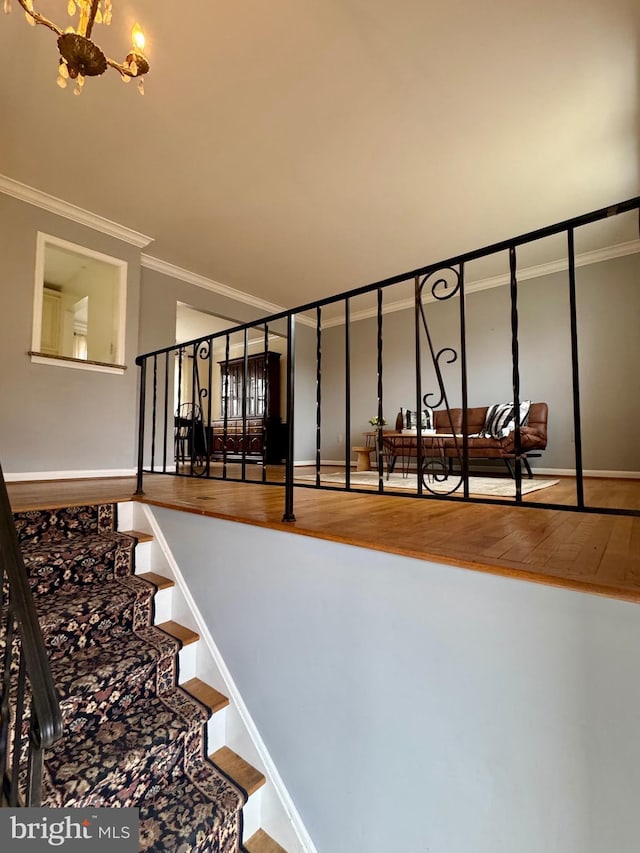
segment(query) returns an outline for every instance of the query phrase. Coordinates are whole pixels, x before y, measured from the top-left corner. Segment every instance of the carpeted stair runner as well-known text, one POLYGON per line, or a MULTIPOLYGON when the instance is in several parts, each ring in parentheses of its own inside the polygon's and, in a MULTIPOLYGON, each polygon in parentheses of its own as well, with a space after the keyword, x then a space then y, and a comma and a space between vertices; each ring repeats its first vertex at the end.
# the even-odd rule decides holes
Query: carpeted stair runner
POLYGON ((44 758, 43 806, 136 806, 140 808, 140 850, 173 853, 237 853, 241 850, 242 810, 247 795, 206 757, 206 724, 210 711, 177 686, 177 658, 180 642, 152 625, 154 585, 133 574, 135 538, 116 531, 116 505, 19 512, 14 517, 66 725, 64 736, 44 758))

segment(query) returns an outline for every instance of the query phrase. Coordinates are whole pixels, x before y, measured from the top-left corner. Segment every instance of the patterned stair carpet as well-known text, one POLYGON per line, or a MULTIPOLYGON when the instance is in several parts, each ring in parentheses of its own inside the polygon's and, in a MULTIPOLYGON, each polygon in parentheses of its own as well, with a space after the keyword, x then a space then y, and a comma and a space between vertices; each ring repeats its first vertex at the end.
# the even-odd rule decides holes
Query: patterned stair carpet
POLYGON ((173 853, 236 853, 242 849, 242 809, 247 795, 206 758, 206 725, 210 712, 176 685, 179 642, 152 625, 154 586, 133 574, 135 539, 116 531, 116 505, 105 505, 18 513, 14 517, 66 725, 63 738, 46 754, 43 783, 43 806, 137 806, 140 810, 140 850, 173 853))

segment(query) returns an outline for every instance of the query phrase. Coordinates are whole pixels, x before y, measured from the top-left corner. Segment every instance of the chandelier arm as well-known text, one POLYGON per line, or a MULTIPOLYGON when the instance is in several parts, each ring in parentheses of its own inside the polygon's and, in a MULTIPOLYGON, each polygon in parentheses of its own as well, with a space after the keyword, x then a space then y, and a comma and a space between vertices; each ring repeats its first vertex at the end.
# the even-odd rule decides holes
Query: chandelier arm
POLYGON ((98 9, 100 0, 92 0, 90 9, 85 18, 85 28, 84 32, 79 28, 79 32, 87 38, 90 38, 93 26, 98 9))
POLYGON ((105 57, 107 65, 113 68, 123 75, 125 75, 132 78, 141 77, 148 71, 140 69, 144 69, 146 63, 146 67, 148 70, 148 64, 145 57, 141 54, 133 54, 134 58, 138 60, 138 69, 136 73, 133 73, 127 63, 120 63, 107 57, 105 57))
POLYGON ((138 76, 133 74, 130 70, 127 65, 118 62, 109 58, 110 57, 105 57, 108 65, 116 70, 123 75, 131 77, 138 76))
POLYGON ((120 74, 124 74, 128 77, 137 77, 137 74, 132 74, 131 70, 128 66, 121 62, 116 62, 115 59, 111 59, 110 60, 108 56, 104 56, 107 61, 107 65, 111 66, 111 68, 115 68, 120 74))
POLYGON ((35 22, 37 24, 43 25, 51 30, 59 36, 63 34, 63 30, 56 25, 56 24, 28 6, 26 0, 18 0, 19 4, 24 10, 35 22))

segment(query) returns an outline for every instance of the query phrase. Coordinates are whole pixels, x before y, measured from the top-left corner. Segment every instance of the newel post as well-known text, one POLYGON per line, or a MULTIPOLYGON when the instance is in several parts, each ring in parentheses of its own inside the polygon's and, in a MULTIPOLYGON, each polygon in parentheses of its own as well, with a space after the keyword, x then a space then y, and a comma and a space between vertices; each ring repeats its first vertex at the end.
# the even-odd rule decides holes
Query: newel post
POLYGON ((138 440, 137 481, 135 495, 140 496, 144 495, 143 486, 144 439, 145 423, 145 406, 146 384, 146 358, 142 357, 137 357, 136 364, 141 368, 140 377, 139 410, 138 440))

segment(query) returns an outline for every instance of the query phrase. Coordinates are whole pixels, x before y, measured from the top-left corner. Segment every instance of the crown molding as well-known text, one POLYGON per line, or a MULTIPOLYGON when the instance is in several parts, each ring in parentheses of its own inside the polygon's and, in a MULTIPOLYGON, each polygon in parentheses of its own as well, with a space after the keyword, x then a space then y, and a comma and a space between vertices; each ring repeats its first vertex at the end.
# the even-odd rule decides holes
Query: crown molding
MULTIPOLYGON (((142 253, 141 258, 141 266, 145 268, 168 276, 207 290, 241 303, 272 314, 278 314, 288 309, 278 305, 211 279, 150 255, 142 253)), ((315 326, 315 321, 305 315, 297 314, 295 319, 304 325, 315 326)))
POLYGON ((92 212, 10 178, 0 174, 0 192, 100 232, 128 243, 142 249, 155 239, 92 212))
MULTIPOLYGON (((634 240, 608 247, 576 255, 575 262, 575 267, 583 267, 640 252, 640 240, 634 240)), ((517 271, 518 282, 539 278, 548 275, 568 270, 568 259, 561 259, 542 264, 523 268, 517 271)), ((465 293, 468 294, 510 284, 510 275, 507 273, 499 275, 465 283, 465 293)), ((383 305, 382 313, 385 314, 414 308, 414 298, 408 298, 383 305)), ((350 322, 367 319, 377 316, 377 308, 372 308, 350 313, 350 322)), ((323 321, 323 328, 327 328, 344 325, 344 317, 340 316, 323 321)), ((422 302, 427 303, 435 301, 435 297, 425 296, 422 302)))

